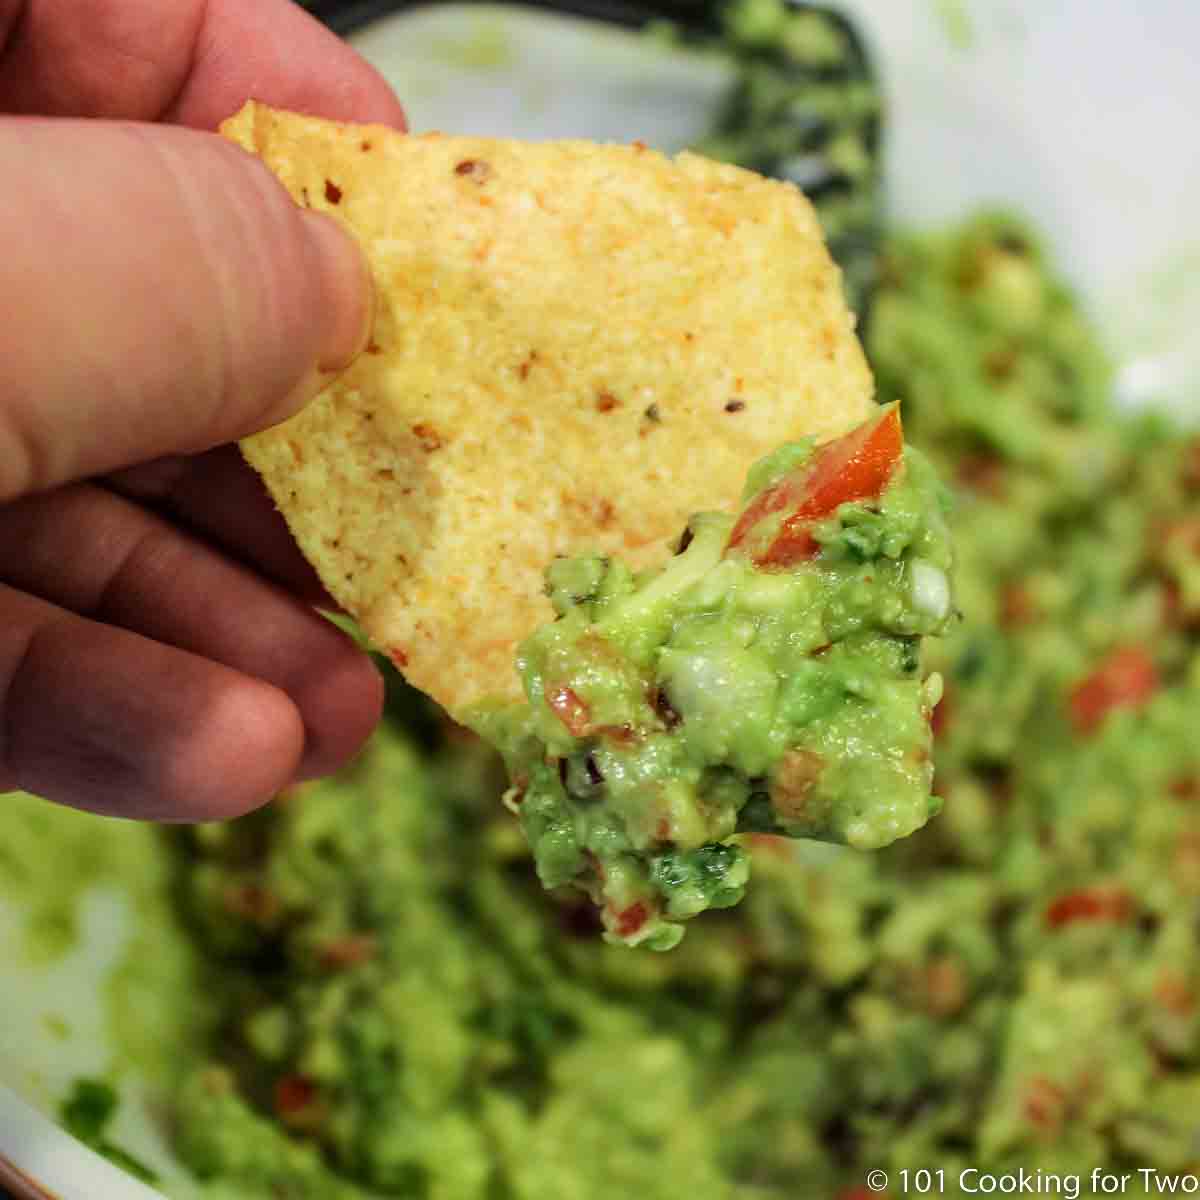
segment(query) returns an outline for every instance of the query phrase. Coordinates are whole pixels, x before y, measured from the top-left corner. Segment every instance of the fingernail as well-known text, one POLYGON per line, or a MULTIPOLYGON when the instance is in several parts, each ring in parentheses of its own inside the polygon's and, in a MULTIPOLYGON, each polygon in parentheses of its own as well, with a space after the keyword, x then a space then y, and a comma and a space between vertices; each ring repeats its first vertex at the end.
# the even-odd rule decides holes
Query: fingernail
POLYGON ((316 367, 323 371, 339 371, 350 365, 363 350, 369 339, 374 313, 374 296, 370 270, 365 256, 355 240, 341 228, 333 218, 320 213, 306 212, 302 214, 308 231, 316 275, 316 288, 326 299, 328 318, 316 367))

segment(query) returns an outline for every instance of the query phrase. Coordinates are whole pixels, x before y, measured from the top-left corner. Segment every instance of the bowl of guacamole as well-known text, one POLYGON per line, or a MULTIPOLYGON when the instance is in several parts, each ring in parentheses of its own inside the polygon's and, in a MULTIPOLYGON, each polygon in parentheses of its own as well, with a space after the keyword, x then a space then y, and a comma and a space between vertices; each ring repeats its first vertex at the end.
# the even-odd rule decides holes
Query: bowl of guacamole
POLYGON ((900 404, 906 435, 950 486, 961 621, 924 652, 945 684, 933 714, 935 818, 883 850, 744 832, 735 841, 754 872, 740 905, 706 912, 667 954, 605 942, 596 908, 576 890, 543 891, 529 847, 502 798, 505 768, 483 743, 391 676, 387 718, 368 749, 344 775, 300 788, 236 823, 167 830, 110 821, 9 794, 0 824, 0 1079, 128 1173, 181 1198, 508 1200, 643 1198, 860 1200, 879 1195, 1092 1194, 1094 1173, 1124 1180, 1117 1195, 1149 1196, 1200 1171, 1200 443, 1200 371, 1190 317, 1200 298, 1188 269, 1195 190, 1187 102, 1200 100, 1179 46, 1200 18, 1069 4, 844 4, 838 13, 746 0, 701 30, 585 34, 564 18, 493 6, 437 6, 364 28, 360 43, 395 78, 415 124, 522 134, 603 134, 634 110, 664 109, 663 80, 689 55, 688 111, 663 118, 662 137, 810 182, 845 270, 881 401, 900 404), (604 87, 619 72, 642 73, 615 98, 604 87))

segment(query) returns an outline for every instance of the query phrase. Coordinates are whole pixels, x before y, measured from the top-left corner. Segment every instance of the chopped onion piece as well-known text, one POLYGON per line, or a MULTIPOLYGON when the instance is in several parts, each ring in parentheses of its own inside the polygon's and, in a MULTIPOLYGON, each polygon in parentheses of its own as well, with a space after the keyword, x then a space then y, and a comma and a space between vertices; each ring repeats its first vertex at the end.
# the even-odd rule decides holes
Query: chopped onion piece
POLYGON ((914 606, 922 612, 938 620, 942 619, 948 614, 950 605, 950 588, 948 579, 944 571, 931 563, 917 559, 912 562, 911 567, 912 599, 914 606))

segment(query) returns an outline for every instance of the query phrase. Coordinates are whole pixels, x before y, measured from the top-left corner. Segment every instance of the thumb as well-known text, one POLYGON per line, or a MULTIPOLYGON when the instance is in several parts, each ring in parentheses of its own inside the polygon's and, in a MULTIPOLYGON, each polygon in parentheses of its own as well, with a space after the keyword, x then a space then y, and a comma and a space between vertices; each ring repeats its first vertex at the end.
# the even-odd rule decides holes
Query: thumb
POLYGON ((329 218, 301 212, 261 163, 214 135, 169 127, 94 121, 0 120, 0 226, 10 231, 0 272, 0 500, 165 455, 197 452, 276 423, 292 414, 320 388, 322 374, 346 365, 366 341, 370 316, 369 273, 360 252, 329 218))

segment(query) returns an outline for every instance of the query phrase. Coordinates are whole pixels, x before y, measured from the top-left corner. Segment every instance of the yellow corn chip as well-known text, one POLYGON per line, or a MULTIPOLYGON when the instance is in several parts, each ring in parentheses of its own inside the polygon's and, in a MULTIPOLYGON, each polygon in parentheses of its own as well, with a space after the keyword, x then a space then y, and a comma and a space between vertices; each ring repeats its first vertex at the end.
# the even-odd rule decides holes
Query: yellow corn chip
POLYGON ((656 560, 692 512, 734 505, 749 465, 783 441, 811 434, 825 440, 861 422, 870 410, 872 383, 813 211, 796 188, 687 153, 672 160, 642 147, 402 134, 384 127, 343 125, 248 104, 222 127, 224 134, 264 160, 300 205, 332 214, 360 241, 372 266, 379 306, 369 350, 298 416, 243 443, 244 456, 261 474, 300 546, 334 597, 413 681, 455 714, 479 700, 520 695, 514 661, 517 642, 554 614, 543 594, 543 570, 554 556, 598 549, 644 566, 656 560))

